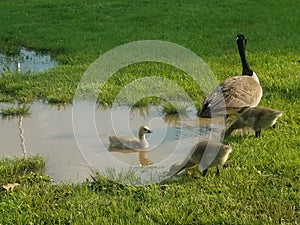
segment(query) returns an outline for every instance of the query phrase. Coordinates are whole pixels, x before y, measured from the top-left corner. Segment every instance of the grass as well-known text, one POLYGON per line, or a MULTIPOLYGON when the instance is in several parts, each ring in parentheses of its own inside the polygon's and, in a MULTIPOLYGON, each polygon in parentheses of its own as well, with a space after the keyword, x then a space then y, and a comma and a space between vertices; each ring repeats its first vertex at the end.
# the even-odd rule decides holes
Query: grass
MULTIPOLYGON (((250 61, 255 70, 261 68, 261 61, 257 65, 253 59, 263 59, 263 64, 268 63, 270 71, 276 71, 272 65, 280 65, 276 56, 283 57, 285 61, 291 59, 289 66, 291 69, 295 61, 299 60, 299 48, 300 38, 296 31, 299 23, 299 9, 297 0, 292 0, 287 4, 280 2, 267 1, 263 3, 236 0, 225 3, 190 1, 183 3, 171 2, 165 3, 158 1, 142 1, 138 3, 131 1, 116 1, 112 3, 108 1, 97 2, 92 0, 87 4, 69 0, 50 3, 41 0, 33 2, 25 1, 12 2, 6 1, 1 2, 0 15, 3 23, 0 29, 0 52, 7 53, 12 53, 21 46, 43 51, 49 51, 62 64, 57 68, 43 74, 43 79, 38 75, 32 75, 19 78, 5 76, 0 78, 0 101, 11 101, 15 99, 24 102, 29 102, 39 99, 52 103, 71 102, 80 77, 92 62, 105 52, 120 45, 139 40, 161 40, 173 42, 189 49, 204 59, 209 65, 218 79, 223 80, 224 76, 230 76, 240 74, 240 64, 234 39, 237 33, 245 33, 249 38, 250 61), (13 9, 26 8, 26 13, 13 9), (226 71, 218 71, 220 66, 226 71)), ((131 67, 120 71, 107 89, 99 95, 99 102, 110 105, 119 90, 131 81, 146 75, 152 75, 153 71, 186 87, 190 96, 198 101, 204 95, 196 88, 189 88, 190 80, 181 78, 182 73, 174 68, 145 64, 131 67)))
POLYGON ((21 45, 38 50, 47 50, 54 54, 64 64, 90 63, 101 54, 119 45, 138 40, 153 39, 170 41, 186 47, 201 55, 209 55, 213 56, 223 54, 227 51, 235 52, 235 42, 230 40, 238 33, 249 34, 250 41, 248 46, 254 51, 281 50, 287 52, 299 52, 299 46, 293 43, 299 43, 299 37, 297 33, 299 20, 298 0, 289 0, 288 4, 281 2, 267 1, 263 2, 234 0, 222 3, 215 1, 208 2, 191 0, 183 3, 172 1, 168 2, 154 1, 142 1, 138 2, 131 0, 125 2, 118 0, 113 2, 107 1, 95 1, 81 2, 68 0, 50 3, 42 0, 32 1, 22 1, 13 2, 7 1, 1 2, 0 16, 3 22, 0 31, 1 42, 0 47, 1 51, 12 52, 21 45), (26 12, 13 10, 17 8, 26 8, 26 12))
POLYGON ((30 107, 24 105, 22 106, 21 106, 17 108, 13 108, 13 107, 5 109, 2 109, 0 113, 2 115, 2 119, 3 118, 10 116, 27 115, 29 114, 30 107))
MULTIPOLYGON (((120 45, 139 40, 161 40, 173 42, 189 49, 205 60, 219 81, 241 73, 241 66, 234 38, 237 33, 243 33, 248 37, 247 54, 251 66, 259 76, 264 93, 260 105, 283 111, 283 117, 279 119, 277 128, 263 131, 261 138, 254 138, 253 134, 241 136, 235 134, 224 141, 235 149, 230 157, 231 164, 228 168, 221 170, 221 177, 215 177, 212 169, 204 179, 198 172, 191 175, 181 175, 178 180, 167 180, 162 183, 144 186, 127 186, 115 183, 96 175, 94 180, 76 184, 62 183, 54 184, 49 177, 43 174, 46 160, 38 156, 20 159, 0 159, 0 184, 21 183, 10 191, 3 190, 0 196, 0 224, 300 224, 300 172, 299 174, 300 156, 299 128, 300 122, 300 65, 299 4, 297 0, 281 1, 251 1, 233 0, 224 2, 216 1, 198 1, 192 0, 183 2, 173 1, 100 1, 90 0, 86 2, 70 0, 51 2, 43 0, 0 1, 0 52, 11 54, 16 53, 21 46, 40 51, 48 51, 61 63, 58 67, 42 73, 21 75, 7 72, 0 76, 0 101, 23 104, 38 100, 48 103, 58 103, 63 105, 71 102, 82 75, 92 62, 105 52, 120 45)), ((94 91, 87 98, 94 97, 104 106, 112 105, 120 92, 139 78, 158 76, 172 80, 182 87, 198 107, 204 97, 202 92, 185 73, 178 69, 162 63, 145 62, 131 65, 121 69, 105 83, 102 89, 98 91, 102 83, 94 83, 81 88, 94 91)), ((144 98, 137 102, 132 100, 136 93, 143 95, 144 86, 137 84, 134 92, 130 92, 119 99, 135 106, 144 106, 162 103, 159 98, 144 98)), ((160 91, 170 98, 177 96, 176 90, 169 87, 159 86, 154 91, 160 91)), ((165 106, 166 114, 175 112, 173 108, 165 106)))
POLYGON ((169 103, 165 103, 163 106, 162 112, 166 115, 168 116, 169 115, 176 115, 187 116, 187 106, 183 103, 179 103, 179 104, 175 106, 169 103))
MULTIPOLYGON (((203 178, 200 173, 194 173, 194 176, 181 176, 178 181, 168 180, 160 184, 155 184, 144 186, 128 186, 112 182, 98 175, 91 181, 75 185, 64 183, 54 185, 48 177, 41 174, 43 162, 40 157, 36 157, 24 159, 1 159, 1 184, 17 182, 21 185, 9 191, 3 191, 1 195, 0 214, 0 224, 110 224, 114 223, 123 224, 213 224, 253 224, 257 223, 264 224, 296 224, 299 220, 300 212, 299 181, 299 173, 297 169, 298 161, 290 159, 288 169, 293 169, 294 173, 288 173, 274 169, 281 164, 277 162, 257 162, 248 163, 251 159, 244 159, 245 155, 251 156, 258 149, 253 149, 253 139, 246 138, 248 149, 238 149, 233 159, 235 162, 234 166, 221 170, 221 177, 216 177, 213 171, 209 171, 207 177, 203 178), (273 168, 268 167, 268 163, 273 164, 273 168), (236 162, 234 158, 240 158, 236 162)), ((267 149, 260 149, 262 155, 270 155, 267 149)))
POLYGON ((18 73, 6 73, 0 77, 0 85, 1 83, 0 92, 2 97, 2 101, 10 102, 29 103, 35 100, 41 100, 48 103, 68 103, 72 101, 77 84, 80 78, 80 74, 84 73, 84 69, 76 66, 72 67, 68 66, 63 66, 55 70, 48 71, 41 76, 40 74, 28 74, 23 76, 18 73))
MULTIPOLYGON (((6 184, 7 183, 16 183, 14 182, 21 183, 25 183, 28 181, 34 181, 34 183, 37 179, 33 178, 36 176, 47 177, 43 175, 45 168, 45 166, 46 162, 44 158, 38 155, 26 158, 4 158, 0 159, 0 180, 1 186, 6 184)), ((50 182, 50 177, 49 180, 50 182)))

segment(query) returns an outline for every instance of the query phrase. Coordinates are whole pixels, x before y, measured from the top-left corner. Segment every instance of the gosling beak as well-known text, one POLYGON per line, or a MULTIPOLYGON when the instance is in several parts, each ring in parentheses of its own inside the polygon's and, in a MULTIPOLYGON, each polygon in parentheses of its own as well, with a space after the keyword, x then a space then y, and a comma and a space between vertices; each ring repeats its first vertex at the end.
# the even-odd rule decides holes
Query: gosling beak
POLYGON ((143 129, 143 130, 145 134, 148 133, 153 133, 146 125, 143 129))

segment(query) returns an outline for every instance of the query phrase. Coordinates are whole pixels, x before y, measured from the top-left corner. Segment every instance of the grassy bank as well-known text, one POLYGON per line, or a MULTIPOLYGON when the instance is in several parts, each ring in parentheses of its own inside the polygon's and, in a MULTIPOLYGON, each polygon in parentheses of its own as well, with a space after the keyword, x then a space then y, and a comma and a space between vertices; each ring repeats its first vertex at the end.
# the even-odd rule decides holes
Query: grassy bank
MULTIPOLYGON (((285 83, 291 77, 294 81, 298 75, 299 67, 297 63, 300 59, 300 38, 297 31, 299 22, 299 4, 296 0, 290 1, 288 5, 284 2, 265 1, 264 3, 257 1, 233 1, 222 3, 214 1, 209 2, 190 1, 183 3, 176 2, 146 1, 137 2, 133 1, 101 1, 91 1, 84 3, 69 0, 50 3, 42 0, 36 1, 22 1, 13 2, 7 1, 1 2, 0 17, 3 22, 0 28, 0 53, 14 53, 21 45, 39 51, 48 51, 61 63, 59 67, 43 74, 43 76, 35 75, 21 77, 11 74, 0 77, 0 101, 10 101, 29 102, 35 100, 42 100, 52 103, 71 102, 78 83, 82 74, 94 60, 107 51, 120 45, 139 40, 160 40, 173 42, 189 49, 204 59, 209 65, 218 80, 241 73, 240 61, 238 57, 235 37, 237 33, 245 33, 248 37, 249 60, 262 81, 264 88, 268 88, 269 81, 273 79, 279 79, 285 83), (282 72, 289 77, 282 78, 282 72)), ((161 65, 140 64, 131 66, 120 71, 111 82, 109 89, 99 96, 99 102, 111 104, 117 92, 129 82, 140 77, 156 74, 174 80, 184 87, 192 98, 198 102, 203 96, 198 89, 189 88, 190 80, 182 78, 182 72, 173 68, 161 65)))
POLYGON ((249 48, 253 51, 279 51, 300 53, 299 43, 300 39, 297 31, 299 22, 299 4, 298 0, 280 1, 276 2, 269 0, 263 2, 234 0, 225 2, 211 1, 198 1, 192 0, 184 2, 170 1, 119 1, 93 1, 83 2, 68 0, 52 2, 42 0, 32 1, 22 0, 13 2, 9 1, 2 1, 0 12, 2 24, 0 31, 1 42, 0 47, 1 51, 13 52, 17 47, 22 46, 43 50, 50 50, 61 62, 78 64, 89 63, 99 55, 119 45, 138 40, 154 39, 170 41, 188 48, 202 56, 211 56, 222 55, 226 52, 236 52, 234 41, 230 41, 238 33, 244 33, 250 36, 249 48))
MULTIPOLYGON (((156 184, 145 186, 125 186, 111 182, 101 177, 97 177, 95 181, 74 185, 63 183, 54 186, 48 177, 40 174, 42 162, 40 157, 18 160, 2 160, 0 165, 1 173, 1 183, 19 183, 20 185, 9 191, 2 191, 0 209, 0 224, 207 224, 280 224, 296 224, 299 220, 300 213, 299 180, 300 175, 298 168, 299 162, 291 159, 287 162, 274 162, 268 149, 259 149, 261 155, 270 159, 267 163, 253 156, 258 149, 252 147, 253 140, 249 138, 246 142, 247 149, 238 149, 234 158, 240 158, 234 161, 234 166, 222 170, 220 178, 214 175, 214 171, 210 171, 207 177, 203 178, 200 173, 181 177, 176 181, 168 180, 161 184, 156 184)), ((279 151, 276 155, 283 154, 279 151)))
MULTIPOLYGON (((51 2, 43 0, 29 1, 0 1, 0 52, 13 54, 22 46, 41 51, 48 51, 60 62, 60 66, 42 74, 30 74, 6 73, 0 76, 0 101, 24 103, 41 100, 47 103, 68 103, 72 101, 78 83, 83 73, 98 56, 115 47, 133 41, 155 39, 173 42, 190 49, 206 61, 219 81, 242 72, 235 39, 236 33, 244 33, 249 39, 247 45, 249 62, 259 77, 264 93, 260 105, 282 110, 284 116, 279 119, 277 128, 263 131, 261 138, 256 139, 251 136, 233 136, 227 139, 226 143, 232 145, 234 150, 230 157, 230 167, 222 170, 220 177, 215 177, 213 169, 204 179, 199 173, 180 177, 177 181, 168 180, 161 184, 138 187, 124 186, 113 183, 100 177, 95 181, 78 184, 59 183, 54 185, 48 176, 43 175, 45 160, 40 157, 24 159, 0 159, 0 186, 15 182, 21 185, 7 191, 3 189, 0 198, 0 224, 181 224, 300 224, 300 145, 299 141, 300 129, 300 57, 299 2, 295 0, 283 1, 245 1, 235 0, 223 2, 217 1, 130 1, 102 1, 90 0, 86 2, 68 0, 51 2)), ((173 80, 184 88, 197 105, 201 104, 203 97, 201 90, 191 87, 191 80, 181 71, 168 65, 148 62, 129 66, 118 71, 98 96, 98 101, 106 105, 112 104, 115 97, 124 86, 139 78, 158 75, 173 80)), ((157 104, 157 97, 138 104, 148 104, 150 100, 157 104)), ((172 107, 165 107, 167 112, 173 111, 172 107)))

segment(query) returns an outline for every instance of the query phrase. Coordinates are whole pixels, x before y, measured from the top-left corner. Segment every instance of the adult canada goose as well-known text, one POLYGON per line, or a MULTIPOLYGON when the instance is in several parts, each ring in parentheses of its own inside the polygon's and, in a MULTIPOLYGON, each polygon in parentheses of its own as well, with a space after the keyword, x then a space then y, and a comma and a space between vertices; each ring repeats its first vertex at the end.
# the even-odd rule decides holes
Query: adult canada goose
POLYGON ((247 109, 241 114, 237 120, 236 120, 226 129, 225 133, 225 137, 229 136, 232 132, 233 130, 248 127, 252 128, 255 132, 255 136, 259 138, 262 129, 275 125, 276 122, 278 118, 282 116, 282 112, 268 108, 262 107, 253 107, 247 109))
POLYGON ((147 133, 152 133, 148 126, 141 126, 139 130, 139 138, 131 137, 123 137, 109 136, 110 148, 127 149, 144 149, 149 147, 149 144, 146 139, 145 136, 147 133))
POLYGON ((262 96, 262 88, 260 84, 257 76, 250 67, 246 59, 245 53, 247 40, 245 39, 244 35, 240 34, 237 37, 237 41, 238 49, 242 64, 242 76, 237 76, 231 77, 226 79, 213 90, 206 98, 203 102, 201 111, 197 113, 199 117, 210 118, 214 116, 227 115, 241 112, 245 109, 251 107, 257 106, 262 96))
POLYGON ((173 175, 177 174, 183 170, 184 169, 192 167, 199 164, 201 168, 203 168, 202 174, 205 176, 207 172, 209 167, 213 167, 216 166, 217 170, 216 174, 219 175, 219 166, 223 165, 227 160, 230 152, 232 152, 232 150, 231 146, 212 142, 205 141, 201 142, 198 142, 193 148, 191 152, 185 161, 179 165, 177 164, 172 165, 167 175, 173 175))

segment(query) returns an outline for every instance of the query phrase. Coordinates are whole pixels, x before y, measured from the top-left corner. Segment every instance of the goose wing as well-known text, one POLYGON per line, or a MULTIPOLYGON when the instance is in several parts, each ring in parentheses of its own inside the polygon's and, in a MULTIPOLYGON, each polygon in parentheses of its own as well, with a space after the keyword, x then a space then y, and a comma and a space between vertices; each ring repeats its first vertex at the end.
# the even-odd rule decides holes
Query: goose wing
POLYGON ((141 148, 141 146, 139 140, 139 139, 132 137, 123 137, 109 136, 110 147, 114 148, 127 149, 137 149, 141 148))
POLYGON ((259 83, 250 77, 246 76, 236 76, 227 79, 224 81, 213 90, 209 96, 205 99, 203 103, 201 112, 199 114, 200 117, 211 117, 211 109, 218 114, 225 114, 224 103, 226 106, 226 114, 230 114, 233 112, 237 112, 246 108, 256 106, 259 102, 262 96, 262 89, 259 83))

